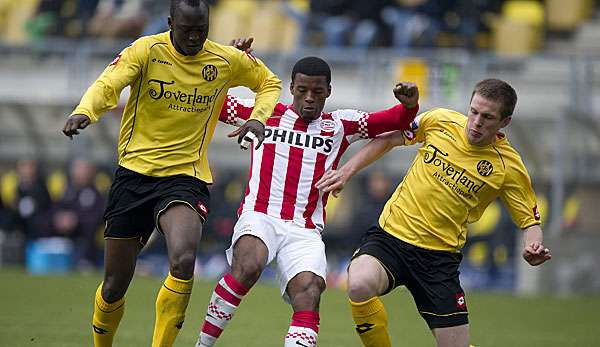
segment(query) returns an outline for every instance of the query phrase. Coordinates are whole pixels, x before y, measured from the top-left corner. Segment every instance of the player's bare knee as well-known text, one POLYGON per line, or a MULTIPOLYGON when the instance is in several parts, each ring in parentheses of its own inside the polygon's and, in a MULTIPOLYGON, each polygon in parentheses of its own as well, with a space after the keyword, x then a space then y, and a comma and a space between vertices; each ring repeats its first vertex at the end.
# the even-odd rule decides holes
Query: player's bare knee
POLYGON ((234 278, 235 278, 247 287, 254 285, 260 277, 264 269, 264 265, 260 264, 259 262, 248 259, 240 258, 234 260, 232 264, 232 274, 234 278))
POLYGON ((182 279, 189 279, 193 276, 196 257, 195 252, 191 251, 182 252, 182 253, 171 258, 170 271, 171 275, 177 278, 182 279))
POLYGON ((376 286, 365 278, 355 277, 351 280, 349 277, 347 291, 348 296, 352 301, 357 302, 361 302, 366 301, 378 295, 376 286))
POLYGON ((387 278, 382 278, 376 274, 370 273, 353 273, 351 276, 349 273, 347 293, 350 299, 355 302, 361 302, 366 301, 374 297, 382 294, 387 286, 387 278))
POLYGON ((318 299, 324 290, 325 286, 324 282, 320 277, 316 276, 312 276, 309 280, 305 282, 303 287, 302 288, 302 292, 306 294, 309 297, 318 299))
POLYGON ((319 305, 320 301, 321 295, 324 289, 320 286, 315 284, 316 285, 309 285, 305 287, 301 290, 290 293, 290 300, 293 307, 295 311, 307 311, 305 310, 313 311, 318 310, 319 305))
POLYGON ((101 292, 102 297, 107 303, 111 303, 115 302, 120 299, 124 296, 127 289, 127 285, 123 283, 119 283, 113 278, 109 277, 104 280, 101 292))
POLYGON ((311 273, 310 275, 304 273, 295 278, 289 283, 287 291, 293 306, 301 310, 315 310, 319 305, 321 295, 326 288, 325 281, 320 277, 311 273))

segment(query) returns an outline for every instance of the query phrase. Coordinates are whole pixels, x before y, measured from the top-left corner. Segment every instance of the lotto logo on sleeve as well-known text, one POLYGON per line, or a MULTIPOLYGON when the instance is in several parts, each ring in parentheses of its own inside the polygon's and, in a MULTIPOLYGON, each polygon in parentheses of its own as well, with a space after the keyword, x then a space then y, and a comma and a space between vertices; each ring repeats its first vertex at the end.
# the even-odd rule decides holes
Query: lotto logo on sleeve
POLYGON ((109 65, 109 66, 113 66, 117 65, 121 58, 121 54, 118 54, 109 65))
POLYGON ((541 216, 537 205, 533 207, 533 212, 535 220, 539 221, 541 218, 541 216))
POLYGON ((249 52, 245 52, 246 56, 255 63, 257 63, 257 59, 254 55, 253 53, 249 52))
POLYGON ((462 310, 466 310, 466 302, 465 298, 464 293, 457 293, 456 296, 456 302, 457 308, 461 309, 462 310))

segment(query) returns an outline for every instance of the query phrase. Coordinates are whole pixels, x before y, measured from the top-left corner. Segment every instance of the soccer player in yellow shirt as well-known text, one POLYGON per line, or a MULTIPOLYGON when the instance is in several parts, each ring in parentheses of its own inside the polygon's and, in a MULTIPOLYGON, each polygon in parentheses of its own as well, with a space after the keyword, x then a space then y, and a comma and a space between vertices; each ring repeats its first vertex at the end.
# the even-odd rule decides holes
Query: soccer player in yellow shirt
POLYGON ((168 32, 140 38, 120 53, 88 90, 65 124, 62 132, 69 137, 78 134, 80 130, 99 120, 101 114, 116 107, 121 91, 127 86, 131 86, 131 93, 123 113, 118 147, 119 159, 105 214, 105 269, 104 280, 96 291, 93 321, 93 338, 95 347, 110 346, 124 311, 124 297, 134 272, 137 256, 155 227, 166 237, 170 271, 159 292, 156 302, 156 317, 152 346, 172 346, 182 325, 192 288, 195 259, 203 223, 209 212, 209 193, 207 186, 212 180, 207 158, 207 152, 228 88, 244 85, 256 92, 256 105, 248 121, 230 136, 239 136, 238 143, 250 131, 257 137, 256 147, 264 140, 264 122, 272 113, 281 91, 281 82, 259 59, 232 46, 224 46, 207 40, 209 25, 209 7, 203 0, 171 0, 168 32))
POLYGON ((409 131, 389 133, 367 144, 339 170, 328 172, 317 184, 318 188, 338 194, 351 177, 395 146, 422 143, 417 155, 406 175, 384 207, 377 224, 367 231, 348 268, 348 293, 356 328, 364 346, 391 347, 387 327, 387 314, 379 298, 402 284, 411 292, 419 312, 429 326, 439 346, 464 347, 469 345, 468 313, 464 292, 460 285, 458 268, 462 257, 460 251, 466 240, 467 224, 477 221, 490 203, 498 197, 505 203, 515 224, 524 231, 524 247, 521 255, 532 266, 540 265, 551 258, 550 251, 544 246, 539 213, 529 175, 519 155, 500 131, 510 123, 517 99, 516 91, 506 82, 496 79, 486 79, 475 85, 467 117, 455 111, 439 108, 428 111, 416 117, 409 131))

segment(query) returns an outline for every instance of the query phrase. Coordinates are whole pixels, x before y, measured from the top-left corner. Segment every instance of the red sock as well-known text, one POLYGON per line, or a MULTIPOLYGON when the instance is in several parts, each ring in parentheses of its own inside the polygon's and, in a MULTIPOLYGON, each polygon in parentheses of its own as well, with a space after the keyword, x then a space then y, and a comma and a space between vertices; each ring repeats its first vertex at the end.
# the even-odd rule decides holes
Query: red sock
POLYGON ((284 347, 292 346, 296 347, 298 346, 315 347, 317 340, 320 320, 319 313, 314 311, 301 311, 293 313, 291 324, 285 339, 284 347))
POLYGON ((232 276, 228 273, 217 283, 208 306, 207 313, 202 327, 197 346, 212 346, 220 335, 225 327, 232 318, 243 297, 249 291, 232 276))

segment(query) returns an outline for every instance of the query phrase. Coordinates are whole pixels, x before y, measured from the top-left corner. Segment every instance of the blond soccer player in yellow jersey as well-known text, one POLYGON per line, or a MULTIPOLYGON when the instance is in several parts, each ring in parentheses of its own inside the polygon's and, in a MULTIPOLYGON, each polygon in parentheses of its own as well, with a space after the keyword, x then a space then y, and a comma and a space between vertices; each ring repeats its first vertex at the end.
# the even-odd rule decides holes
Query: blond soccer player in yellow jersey
POLYGON ((409 131, 389 133, 367 144, 339 170, 328 172, 317 184, 318 188, 338 194, 351 177, 395 146, 421 143, 418 153, 406 175, 384 207, 377 224, 367 231, 349 266, 348 291, 356 330, 365 346, 387 347, 391 345, 387 329, 387 313, 378 297, 403 284, 411 292, 419 312, 429 326, 439 346, 450 347, 469 347, 468 311, 464 292, 460 285, 458 269, 462 256, 460 251, 466 240, 467 225, 478 220, 489 203, 498 197, 505 203, 515 224, 524 231, 524 246, 521 256, 532 266, 540 265, 551 258, 549 250, 544 246, 539 214, 529 175, 519 155, 500 131, 510 123, 517 99, 516 93, 510 85, 498 79, 486 79, 475 85, 467 117, 455 111, 440 108, 431 110, 416 117, 409 131))
POLYGON ((192 287, 195 259, 203 223, 209 212, 209 192, 206 185, 213 183, 207 160, 207 152, 228 88, 244 85, 256 92, 256 105, 248 121, 230 136, 238 136, 238 143, 250 131, 257 137, 256 147, 264 140, 264 122, 271 114, 280 95, 281 81, 259 60, 245 52, 207 40, 209 25, 209 7, 202 0, 172 0, 168 22, 171 31, 140 38, 120 53, 88 90, 65 124, 63 132, 70 137, 98 120, 101 114, 115 107, 123 88, 130 85, 131 93, 123 113, 118 147, 119 159, 105 214, 105 269, 104 280, 96 292, 93 319, 93 340, 96 347, 110 346, 124 311, 124 297, 133 275, 138 254, 155 227, 166 237, 170 271, 159 292, 156 302, 156 316, 152 346, 172 346, 183 322, 192 287))

